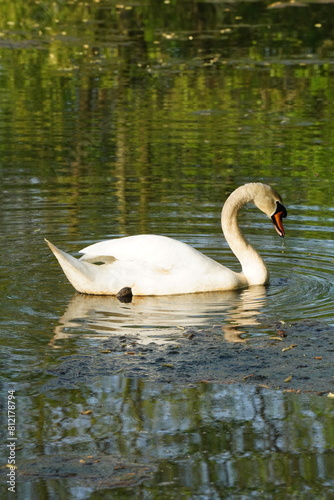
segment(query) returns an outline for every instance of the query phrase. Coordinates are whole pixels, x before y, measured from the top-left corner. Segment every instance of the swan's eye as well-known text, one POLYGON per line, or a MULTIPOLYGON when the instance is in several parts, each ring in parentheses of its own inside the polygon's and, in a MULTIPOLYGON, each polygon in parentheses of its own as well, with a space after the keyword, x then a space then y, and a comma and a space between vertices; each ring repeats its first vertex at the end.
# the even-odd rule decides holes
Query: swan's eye
POLYGON ((278 214, 276 213, 281 213, 281 217, 284 218, 288 217, 287 216, 287 211, 286 209, 280 202, 276 201, 277 208, 273 215, 278 214))

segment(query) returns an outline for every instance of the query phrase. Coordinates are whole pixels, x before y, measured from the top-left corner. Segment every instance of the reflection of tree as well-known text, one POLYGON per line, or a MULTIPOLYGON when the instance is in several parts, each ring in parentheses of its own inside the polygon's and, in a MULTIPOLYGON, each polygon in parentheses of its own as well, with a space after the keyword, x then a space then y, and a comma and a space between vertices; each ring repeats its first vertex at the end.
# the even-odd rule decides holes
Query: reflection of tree
POLYGON ((158 470, 149 486, 144 483, 143 490, 158 491, 162 482, 173 481, 169 488, 179 492, 184 488, 197 494, 201 491, 243 493, 266 491, 270 488, 296 494, 307 484, 310 489, 317 488, 318 494, 326 485, 326 478, 330 478, 331 464, 331 450, 334 444, 331 422, 332 416, 331 406, 326 398, 295 395, 248 386, 213 384, 202 384, 178 386, 167 383, 156 384, 137 379, 130 380, 120 376, 97 378, 94 383, 80 385, 80 389, 68 391, 52 391, 33 403, 41 410, 40 427, 36 429, 33 407, 29 408, 23 432, 29 433, 29 444, 38 439, 39 449, 49 455, 76 454, 81 458, 101 453, 122 458, 139 463, 156 463, 158 470), (82 414, 88 410, 93 410, 90 414, 82 414))
MULTIPOLYGON (((236 3, 227 10, 225 4, 187 2, 162 4, 153 0, 135 5, 106 6, 101 2, 74 2, 69 5, 4 0, 2 4, 1 49, 0 141, 1 165, 15 165, 13 178, 36 179, 36 190, 53 190, 54 202, 63 206, 65 224, 69 234, 80 233, 84 239, 104 237, 100 230, 102 218, 106 234, 125 234, 150 231, 152 227, 160 233, 173 232, 151 218, 151 209, 170 212, 176 204, 180 220, 187 226, 189 210, 197 217, 195 201, 207 202, 208 211, 220 207, 225 198, 226 191, 247 179, 282 179, 291 200, 298 195, 314 204, 329 206, 332 202, 332 191, 327 182, 327 169, 331 162, 334 99, 330 67, 327 60, 330 36, 325 25, 311 38, 309 24, 316 14, 311 7, 298 9, 298 24, 295 11, 265 9, 259 4, 236 3), (304 57, 309 49, 303 42, 312 40, 314 59, 304 57), (292 25, 294 29, 294 41, 285 42, 292 25), (85 219, 85 212, 90 214, 82 229, 79 218, 85 219), (318 188, 313 179, 323 181, 322 189, 318 188), (242 17, 242 26, 238 26, 237 17, 242 17)), ((325 15, 328 5, 319 7, 325 15)))
MULTIPOLYGON (((3 269, 2 290, 10 300, 4 311, 4 328, 13 328, 6 341, 9 346, 6 377, 14 373, 23 384, 19 402, 21 455, 45 454, 105 452, 137 457, 141 461, 157 461, 159 468, 156 481, 174 481, 176 499, 187 481, 193 495, 213 489, 224 493, 242 489, 245 495, 272 486, 273 492, 286 483, 281 497, 297 496, 306 485, 318 485, 317 495, 333 469, 331 452, 334 446, 332 411, 325 398, 298 397, 258 388, 198 384, 193 386, 154 385, 138 380, 128 380, 118 375, 69 390, 63 387, 31 397, 21 364, 25 354, 13 355, 15 349, 27 349, 39 356, 34 339, 25 344, 31 332, 40 345, 49 335, 46 305, 55 311, 53 319, 63 307, 59 294, 52 294, 50 282, 57 283, 59 271, 48 274, 48 253, 41 250, 42 234, 57 233, 70 248, 74 240, 92 241, 106 236, 143 232, 198 234, 196 241, 208 248, 208 234, 219 233, 219 211, 228 191, 243 181, 257 179, 281 181, 289 204, 301 198, 314 208, 308 211, 308 217, 319 217, 318 206, 332 207, 332 170, 334 99, 332 69, 333 38, 330 23, 314 28, 320 19, 332 19, 331 4, 291 9, 264 9, 264 4, 249 2, 216 3, 189 1, 164 3, 153 0, 117 6, 110 2, 61 2, 2 0, 0 22, 0 176, 2 191, 3 254, 11 266, 3 269), (24 307, 19 306, 19 298, 29 289, 38 292, 24 298, 24 307), (16 329, 18 323, 25 337, 22 348, 16 329), (92 408, 93 414, 82 414, 92 408)), ((235 341, 243 322, 251 322, 256 308, 249 307, 249 314, 234 297, 228 321, 235 341)), ((42 481, 38 497, 45 498, 54 485, 42 481)), ((41 376, 31 361, 30 381, 41 376)), ((50 368, 50 358, 45 357, 43 372, 50 368)), ((67 355, 75 349, 67 343, 67 355)), ((322 227, 333 223, 327 217, 322 227)), ((319 240, 323 233, 316 228, 319 240)))

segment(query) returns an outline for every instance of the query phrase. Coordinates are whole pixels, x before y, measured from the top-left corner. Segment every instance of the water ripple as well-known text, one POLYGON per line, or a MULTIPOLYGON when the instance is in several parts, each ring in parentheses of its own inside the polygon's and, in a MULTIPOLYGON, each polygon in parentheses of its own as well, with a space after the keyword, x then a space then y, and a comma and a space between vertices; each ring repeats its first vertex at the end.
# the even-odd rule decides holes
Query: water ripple
POLYGON ((273 267, 275 275, 285 279, 285 283, 279 282, 278 278, 274 278, 269 294, 275 298, 275 304, 290 320, 294 320, 310 318, 314 319, 325 320, 330 324, 334 324, 334 310, 333 306, 334 288, 333 276, 334 266, 334 254, 333 243, 329 240, 303 240, 297 238, 291 242, 284 258, 284 265, 282 266, 283 259, 276 260, 273 267))

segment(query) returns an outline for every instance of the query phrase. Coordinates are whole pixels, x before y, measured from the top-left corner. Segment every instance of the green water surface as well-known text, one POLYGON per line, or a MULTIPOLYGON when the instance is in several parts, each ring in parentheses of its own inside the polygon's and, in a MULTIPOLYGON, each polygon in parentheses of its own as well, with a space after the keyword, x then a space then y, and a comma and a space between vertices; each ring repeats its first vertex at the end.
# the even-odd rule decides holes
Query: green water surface
MULTIPOLYGON (((312 319, 334 326, 333 300, 334 80, 333 3, 210 2, 170 0, 160 1, 16 1, 2 0, 0 8, 0 128, 1 312, 0 327, 2 398, 6 408, 8 390, 17 391, 17 466, 22 468, 29 460, 72 455, 78 459, 98 453, 154 466, 155 472, 138 485, 113 488, 86 480, 78 483, 73 477, 33 477, 17 484, 17 499, 173 498, 177 499, 264 498, 328 499, 334 496, 334 461, 333 400, 325 397, 285 393, 258 387, 156 384, 117 375, 102 378, 89 387, 80 383, 76 389, 45 390, 52 377, 48 372, 62 357, 98 349, 101 336, 138 331, 162 343, 184 325, 235 325, 247 337, 269 334, 256 320, 258 314, 288 322, 312 319), (181 239, 237 271, 238 264, 220 234, 220 209, 229 192, 241 184, 254 181, 269 183, 281 193, 288 211, 285 243, 278 238, 271 224, 253 207, 241 216, 240 226, 267 261, 273 284, 259 295, 236 295, 214 305, 176 306, 161 309, 157 301, 138 316, 116 303, 111 307, 107 327, 93 303, 73 310, 74 292, 43 241, 44 236, 72 254, 88 244, 103 239, 139 233, 157 233, 181 239), (93 408, 93 414, 81 413, 93 408)), ((7 443, 7 412, 2 412, 2 443, 7 443)), ((2 498, 14 498, 3 481, 2 498)), ((7 463, 8 449, 2 446, 2 466, 7 463)))

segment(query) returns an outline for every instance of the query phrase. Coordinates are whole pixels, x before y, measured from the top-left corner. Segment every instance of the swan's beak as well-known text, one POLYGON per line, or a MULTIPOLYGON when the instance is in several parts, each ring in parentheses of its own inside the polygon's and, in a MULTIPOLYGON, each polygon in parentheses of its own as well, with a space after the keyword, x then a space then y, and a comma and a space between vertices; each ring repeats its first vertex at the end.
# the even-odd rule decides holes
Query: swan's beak
POLYGON ((284 219, 287 215, 287 211, 283 205, 279 202, 277 200, 276 205, 277 203, 277 208, 275 212, 272 216, 271 218, 275 228, 280 237, 284 237, 285 236, 285 232, 282 220, 283 217, 284 219))

